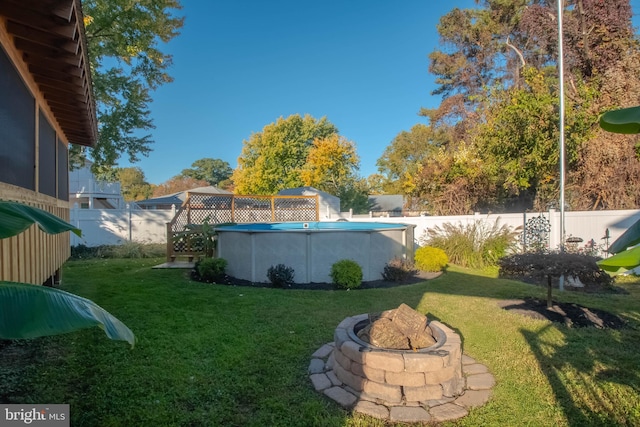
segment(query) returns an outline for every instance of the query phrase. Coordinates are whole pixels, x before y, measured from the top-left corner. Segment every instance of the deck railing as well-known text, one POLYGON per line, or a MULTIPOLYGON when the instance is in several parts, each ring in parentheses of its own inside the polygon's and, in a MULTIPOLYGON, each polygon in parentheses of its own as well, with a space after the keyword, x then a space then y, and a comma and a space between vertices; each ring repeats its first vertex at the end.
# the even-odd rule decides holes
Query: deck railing
POLYGON ((204 252, 203 242, 205 235, 200 231, 203 224, 244 223, 268 222, 309 221, 319 221, 319 196, 273 196, 213 194, 188 192, 186 199, 171 222, 167 223, 167 261, 173 261, 179 256, 187 256, 191 258, 204 252))

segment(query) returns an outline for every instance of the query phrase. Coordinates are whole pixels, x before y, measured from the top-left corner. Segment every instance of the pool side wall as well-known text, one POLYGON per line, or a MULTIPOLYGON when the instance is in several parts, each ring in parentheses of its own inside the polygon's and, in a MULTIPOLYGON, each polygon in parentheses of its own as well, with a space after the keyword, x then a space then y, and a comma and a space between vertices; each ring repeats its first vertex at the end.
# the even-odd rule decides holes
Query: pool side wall
POLYGON ((385 264, 395 257, 407 257, 413 255, 413 225, 405 228, 382 230, 294 230, 261 232, 241 231, 220 231, 218 238, 218 257, 223 258, 227 261, 227 273, 233 277, 254 282, 268 282, 267 271, 272 265, 283 264, 295 270, 295 283, 331 282, 330 269, 335 262, 344 259, 351 259, 359 264, 363 271, 363 281, 381 280, 385 264))

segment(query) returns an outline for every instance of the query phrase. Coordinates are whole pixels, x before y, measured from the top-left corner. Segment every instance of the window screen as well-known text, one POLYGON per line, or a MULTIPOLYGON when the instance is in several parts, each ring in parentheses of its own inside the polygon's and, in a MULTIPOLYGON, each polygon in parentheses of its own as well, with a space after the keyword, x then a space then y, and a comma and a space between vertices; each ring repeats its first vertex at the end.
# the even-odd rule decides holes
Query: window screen
POLYGON ((38 159, 39 171, 39 192, 56 198, 56 146, 57 142, 56 137, 56 132, 47 120, 45 115, 40 110, 39 115, 39 155, 38 159))
POLYGON ((35 190, 35 100, 24 83, 3 49, 0 46, 0 181, 29 189, 35 190))
POLYGON ((57 174, 58 178, 57 182, 58 188, 58 199, 63 200, 69 200, 69 172, 68 159, 69 155, 67 147, 59 138, 57 141, 58 150, 57 148, 57 174))

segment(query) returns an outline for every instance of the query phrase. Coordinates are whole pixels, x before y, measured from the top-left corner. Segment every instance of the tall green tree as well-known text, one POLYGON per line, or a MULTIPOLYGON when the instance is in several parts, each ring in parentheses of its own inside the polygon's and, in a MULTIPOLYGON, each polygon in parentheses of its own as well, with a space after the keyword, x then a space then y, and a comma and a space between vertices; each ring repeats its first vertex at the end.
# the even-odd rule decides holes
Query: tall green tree
POLYGON ((232 178, 235 185, 235 194, 245 194, 272 195, 283 189, 298 187, 304 185, 300 173, 307 161, 307 157, 314 140, 326 138, 338 133, 338 129, 324 117, 320 119, 316 119, 309 115, 302 116, 297 113, 286 118, 280 117, 276 122, 265 126, 261 132, 252 134, 249 140, 245 140, 241 154, 238 160, 238 167, 234 171, 232 178))
POLYGON ((207 158, 203 158, 192 163, 191 168, 183 169, 180 174, 180 176, 192 178, 196 180, 205 181, 210 185, 215 186, 219 186, 221 182, 229 179, 233 175, 233 170, 229 164, 229 163, 220 159, 207 158))
MULTIPOLYGON (((183 24, 183 18, 174 15, 181 7, 179 0, 83 0, 82 4, 84 15, 89 57, 91 66, 99 127, 97 146, 89 150, 97 173, 116 164, 121 155, 126 155, 131 163, 138 161, 140 155, 147 156, 151 150, 152 138, 149 132, 154 126, 150 114, 151 93, 160 86, 173 81, 168 71, 172 63, 172 56, 162 52, 162 45, 175 37, 183 24)), ((74 163, 87 154, 80 146, 72 146, 72 157, 74 163)))
POLYGON ((371 210, 371 206, 369 202, 369 198, 370 188, 366 179, 360 178, 351 178, 342 183, 339 187, 336 196, 340 197, 340 203, 341 211, 347 211, 351 210, 355 214, 366 214, 371 210))

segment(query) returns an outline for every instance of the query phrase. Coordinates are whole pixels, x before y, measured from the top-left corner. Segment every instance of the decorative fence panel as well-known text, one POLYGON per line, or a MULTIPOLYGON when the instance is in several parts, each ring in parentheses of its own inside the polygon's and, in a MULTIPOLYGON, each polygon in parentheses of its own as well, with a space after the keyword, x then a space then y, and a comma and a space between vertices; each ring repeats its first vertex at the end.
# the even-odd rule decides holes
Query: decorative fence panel
POLYGON ((208 232, 204 228, 210 224, 270 222, 305 221, 319 221, 319 196, 252 196, 218 195, 189 192, 185 201, 171 222, 167 224, 167 259, 171 260, 179 256, 192 256, 202 253, 208 232))

